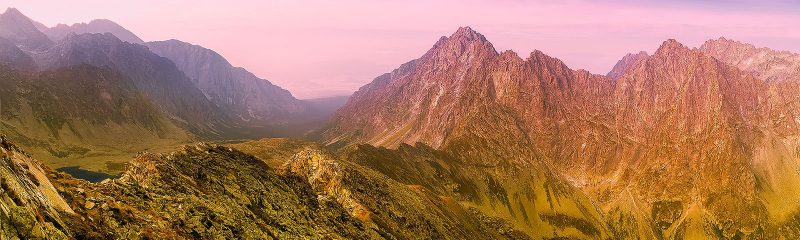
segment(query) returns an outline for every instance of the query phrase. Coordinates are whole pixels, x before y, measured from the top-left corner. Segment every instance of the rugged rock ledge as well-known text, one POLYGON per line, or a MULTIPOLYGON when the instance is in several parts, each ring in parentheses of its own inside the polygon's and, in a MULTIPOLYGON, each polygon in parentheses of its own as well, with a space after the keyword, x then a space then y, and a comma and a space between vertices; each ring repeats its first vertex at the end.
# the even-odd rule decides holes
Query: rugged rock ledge
POLYGON ((503 220, 490 217, 421 188, 396 182, 383 175, 352 163, 339 161, 332 155, 312 144, 307 144, 277 171, 261 159, 228 147, 205 144, 185 147, 182 151, 169 154, 143 154, 131 161, 121 177, 95 184, 76 179, 43 166, 2 137, 0 175, 2 182, 0 209, 0 238, 89 239, 217 239, 221 237, 229 239, 404 239, 420 237, 427 238, 528 239, 526 235, 516 230, 503 220))

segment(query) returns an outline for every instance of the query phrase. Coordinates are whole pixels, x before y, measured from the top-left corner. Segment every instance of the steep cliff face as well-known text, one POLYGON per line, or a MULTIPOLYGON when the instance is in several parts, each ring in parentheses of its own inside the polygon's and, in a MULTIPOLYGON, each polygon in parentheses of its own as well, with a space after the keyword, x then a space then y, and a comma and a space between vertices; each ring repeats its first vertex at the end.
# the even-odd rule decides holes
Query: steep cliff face
POLYGON ((758 123, 761 137, 752 148, 752 159, 750 163, 758 183, 759 194, 767 208, 771 219, 775 219, 782 233, 790 233, 796 236, 800 233, 800 209, 800 187, 800 171, 792 171, 800 168, 800 154, 792 150, 800 147, 797 140, 800 133, 800 80, 799 64, 800 58, 798 54, 785 51, 777 51, 766 48, 758 48, 753 45, 722 38, 708 41, 699 49, 703 52, 753 75, 766 82, 769 96, 759 108, 759 115, 763 120, 758 123))
POLYGON ((725 58, 706 55, 707 49, 690 49, 673 40, 667 40, 652 56, 648 57, 617 79, 612 105, 614 121, 603 125, 605 129, 592 129, 608 137, 582 143, 585 148, 577 148, 566 145, 559 150, 565 157, 560 160, 564 174, 598 203, 607 212, 611 226, 618 237, 708 238, 713 237, 796 238, 798 203, 796 189, 798 185, 798 172, 786 169, 798 169, 798 155, 786 149, 796 149, 798 125, 796 119, 798 89, 794 81, 778 80, 771 70, 753 75, 747 68, 738 69, 719 60, 725 58))
POLYGON ((268 81, 257 77, 243 68, 234 67, 224 58, 212 50, 176 40, 149 42, 145 44, 154 53, 172 60, 203 92, 207 98, 236 118, 246 123, 284 125, 290 120, 304 114, 309 110, 306 104, 292 96, 290 92, 272 84, 268 81))
POLYGON ((682 236, 711 236, 715 234, 731 237, 735 235, 763 237, 764 232, 773 232, 764 203, 758 198, 759 184, 750 166, 755 146, 760 143, 763 132, 759 128, 767 113, 763 112, 768 93, 764 82, 699 52, 688 48, 673 40, 667 40, 656 52, 618 79, 613 101, 615 119, 613 123, 615 138, 604 141, 588 142, 586 146, 604 146, 595 150, 589 150, 584 158, 590 161, 566 161, 572 163, 579 162, 584 168, 567 172, 594 195, 612 215, 633 219, 644 225, 633 231, 620 227, 620 233, 626 235, 676 238, 682 236), (603 166, 610 171, 597 171, 597 166, 603 166), (639 209, 631 208, 631 203, 639 204, 639 209))
POLYGON ((47 177, 48 169, 42 166, 35 160, 7 140, 5 136, 0 136, 0 239, 69 239, 71 232, 65 228, 67 221, 60 215, 69 214, 74 214, 74 211, 58 193, 54 186, 47 177))

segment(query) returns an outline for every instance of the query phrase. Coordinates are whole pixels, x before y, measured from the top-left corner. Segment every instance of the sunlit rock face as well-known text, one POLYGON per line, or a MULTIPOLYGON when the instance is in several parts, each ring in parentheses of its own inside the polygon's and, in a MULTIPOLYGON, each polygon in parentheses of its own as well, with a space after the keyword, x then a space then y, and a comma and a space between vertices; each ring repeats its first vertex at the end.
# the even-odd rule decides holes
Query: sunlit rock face
POLYGON ((524 60, 512 52, 497 53, 484 37, 468 28, 462 28, 450 37, 444 37, 427 53, 361 88, 339 112, 323 134, 326 144, 339 147, 360 143, 395 148, 402 144, 424 143, 438 149, 455 153, 474 164, 542 169, 560 176, 583 192, 604 212, 612 232, 620 237, 671 238, 686 236, 794 236, 791 227, 798 208, 796 199, 779 199, 778 194, 793 196, 799 179, 796 171, 777 170, 797 167, 796 140, 797 87, 782 87, 796 83, 780 83, 791 77, 780 77, 782 65, 764 64, 778 68, 762 74, 714 56, 709 43, 700 49, 691 49, 673 40, 665 41, 652 56, 643 52, 627 56, 605 77, 579 70, 571 70, 558 60, 537 51, 524 60))

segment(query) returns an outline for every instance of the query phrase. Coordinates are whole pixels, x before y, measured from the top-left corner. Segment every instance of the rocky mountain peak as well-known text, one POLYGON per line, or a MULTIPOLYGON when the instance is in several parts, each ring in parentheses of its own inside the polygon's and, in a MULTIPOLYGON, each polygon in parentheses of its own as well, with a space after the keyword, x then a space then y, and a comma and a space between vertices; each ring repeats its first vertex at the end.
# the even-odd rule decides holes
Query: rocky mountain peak
POLYGON ((631 53, 626 54, 622 59, 618 61, 610 72, 606 76, 611 78, 616 79, 622 76, 627 70, 632 68, 642 61, 646 59, 650 55, 645 51, 641 51, 635 54, 631 53))
POLYGON ((71 25, 59 24, 57 26, 43 30, 43 31, 48 37, 54 41, 58 41, 66 37, 71 33, 81 34, 84 33, 110 33, 123 41, 140 44, 145 42, 134 34, 120 25, 108 19, 96 19, 86 23, 76 23, 71 25))
POLYGON ((20 11, 15 8, 9 8, 0 15, 0 23, 2 23, 3 27, 16 27, 17 30, 26 30, 30 31, 31 29, 36 30, 35 26, 33 24, 29 18, 21 13, 20 11))
POLYGON ((31 49, 44 49, 53 43, 41 32, 40 32, 32 20, 23 14, 18 10, 14 8, 9 8, 2 14, 0 14, 0 38, 4 38, 9 40, 18 45, 31 49))
POLYGON ((623 58, 639 58, 649 56, 649 54, 645 51, 641 51, 635 54, 631 53, 625 54, 627 55, 623 58))
POLYGON ((723 51, 728 50, 741 51, 752 50, 756 48, 754 45, 740 42, 732 39, 728 39, 724 37, 721 37, 717 39, 712 39, 708 40, 700 47, 701 51, 708 51, 706 50, 715 51, 723 51))
POLYGON ((96 24, 105 24, 119 26, 118 24, 108 19, 95 19, 91 21, 90 20, 89 24, 95 23, 96 24))
POLYGON ((116 47, 123 45, 125 43, 112 34, 108 33, 87 33, 79 34, 72 32, 66 35, 66 36, 56 43, 54 48, 56 48, 62 51, 67 51, 76 50, 76 48, 88 48, 97 50, 116 47), (94 48, 99 47, 101 48, 94 48))
POLYGON ((429 57, 448 58, 458 58, 464 56, 468 57, 462 60, 472 59, 477 56, 497 56, 498 54, 491 43, 481 34, 468 27, 461 27, 449 37, 441 37, 431 50, 425 55, 429 57))
POLYGON ((555 65, 562 66, 566 69, 566 65, 561 60, 548 55, 543 52, 539 50, 534 50, 530 55, 527 60, 531 62, 537 62, 542 63, 545 65, 555 65))
POLYGON ((718 39, 706 41, 699 49, 700 52, 715 58, 722 62, 729 64, 754 75, 769 82, 776 83, 783 82, 787 80, 795 81, 800 78, 800 54, 784 51, 779 51, 764 47, 757 47, 751 44, 725 38, 722 37, 718 39))
POLYGON ((19 19, 28 20, 28 17, 27 17, 21 12, 15 8, 7 8, 5 12, 3 12, 2 17, 9 18, 15 18, 19 19))
POLYGON ((677 56, 684 55, 692 51, 691 50, 691 49, 682 44, 676 40, 674 39, 669 39, 662 43, 662 44, 655 53, 654 55, 673 55, 677 56))
POLYGON ((38 30, 42 31, 42 30, 47 28, 45 25, 41 23, 29 18, 19 11, 18 9, 9 7, 4 13, 0 13, 0 18, 6 18, 9 20, 13 20, 18 22, 22 24, 25 24, 25 22, 29 22, 35 26, 38 30))
POLYGON ((472 28, 468 26, 466 27, 460 27, 455 33, 451 35, 450 39, 461 39, 469 41, 477 40, 482 41, 487 41, 485 37, 481 34, 472 29, 472 28))

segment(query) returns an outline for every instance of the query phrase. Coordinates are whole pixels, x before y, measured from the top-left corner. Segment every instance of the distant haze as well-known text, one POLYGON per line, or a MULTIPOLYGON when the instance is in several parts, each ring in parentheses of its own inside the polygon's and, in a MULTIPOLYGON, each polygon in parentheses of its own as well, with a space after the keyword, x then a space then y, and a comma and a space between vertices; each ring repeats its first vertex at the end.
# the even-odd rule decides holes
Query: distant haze
POLYGON ((58 1, 7 0, 0 7, 16 7, 26 15, 51 27, 58 23, 71 24, 101 18, 113 20, 133 32, 146 41, 178 39, 213 49, 227 58, 232 64, 243 67, 290 91, 298 98, 313 98, 349 94, 379 75, 421 55, 434 44, 440 36, 449 35, 460 26, 469 26, 485 35, 499 51, 511 49, 524 58, 535 48, 563 60, 572 68, 581 68, 603 75, 626 53, 644 50, 652 53, 666 38, 674 38, 692 47, 698 46, 705 40, 722 36, 780 50, 800 51, 800 4, 789 1, 761 1, 749 0, 727 1, 671 1, 667 3, 652 1, 606 1, 599 3, 580 1, 540 1, 508 0, 502 1, 454 0, 440 1, 418 0, 392 1, 263 1, 257 0, 228 2, 197 0, 156 1, 152 0, 130 1, 89 0, 58 1))

